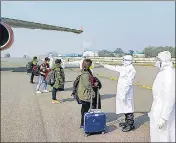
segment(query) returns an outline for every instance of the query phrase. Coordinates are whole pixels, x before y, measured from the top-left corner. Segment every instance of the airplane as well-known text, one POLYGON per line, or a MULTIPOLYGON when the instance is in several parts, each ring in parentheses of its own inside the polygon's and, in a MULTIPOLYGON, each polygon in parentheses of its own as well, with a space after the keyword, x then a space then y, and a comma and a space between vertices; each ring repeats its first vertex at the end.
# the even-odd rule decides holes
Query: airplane
POLYGON ((63 27, 51 25, 38 23, 26 21, 14 19, 1 17, 0 20, 1 37, 0 44, 0 51, 3 51, 9 49, 12 45, 14 41, 14 33, 11 27, 16 28, 22 28, 33 29, 50 30, 58 31, 71 32, 76 34, 80 34, 84 31, 83 30, 82 28, 78 30, 79 29, 74 29, 63 27))

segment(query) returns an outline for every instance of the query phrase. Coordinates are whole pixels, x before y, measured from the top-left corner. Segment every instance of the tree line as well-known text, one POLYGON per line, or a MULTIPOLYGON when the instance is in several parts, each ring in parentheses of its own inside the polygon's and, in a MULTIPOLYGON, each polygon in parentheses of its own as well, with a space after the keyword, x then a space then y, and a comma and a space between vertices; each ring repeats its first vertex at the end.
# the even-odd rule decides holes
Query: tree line
POLYGON ((149 46, 150 47, 146 47, 143 52, 144 52, 145 56, 145 57, 149 58, 152 57, 156 57, 158 54, 159 53, 163 51, 167 51, 171 52, 172 58, 175 58, 175 47, 167 46, 164 47, 160 46, 159 47, 149 46))
MULTIPOLYGON (((158 54, 159 53, 163 51, 170 51, 173 59, 174 57, 175 59, 175 47, 167 46, 163 47, 163 46, 156 47, 154 46, 150 46, 143 49, 145 50, 142 51, 147 59, 148 58, 156 57, 158 54)), ((127 51, 129 52, 125 52, 120 48, 118 48, 114 51, 102 50, 98 52, 98 55, 101 57, 121 57, 128 54, 133 55, 134 53, 134 51, 132 50, 127 51)))
MULTIPOLYGON (((175 54, 175 47, 169 46, 164 46, 166 47, 161 46, 157 47, 153 46, 150 46, 143 49, 145 50, 141 51, 144 53, 146 58, 149 58, 156 57, 158 54, 159 53, 163 51, 170 51, 173 59, 174 58, 176 57, 175 54)), ((98 54, 101 57, 121 57, 125 55, 129 54, 133 55, 134 53, 134 51, 132 50, 127 51, 129 52, 124 52, 121 48, 117 48, 117 49, 113 51, 103 50, 99 51, 98 54)), ((53 56, 57 56, 59 55, 55 52, 51 52, 47 53, 47 55, 52 54, 53 56)), ((10 56, 9 52, 8 54, 7 52, 4 56, 5 58, 9 58, 10 56)))

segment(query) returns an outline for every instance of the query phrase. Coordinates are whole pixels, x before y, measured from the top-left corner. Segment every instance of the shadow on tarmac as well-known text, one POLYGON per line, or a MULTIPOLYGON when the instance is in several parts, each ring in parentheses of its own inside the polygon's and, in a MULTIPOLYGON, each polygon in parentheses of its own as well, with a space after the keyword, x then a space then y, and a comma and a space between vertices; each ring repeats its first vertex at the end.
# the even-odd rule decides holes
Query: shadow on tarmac
POLYGON ((6 71, 19 72, 26 72, 26 67, 3 67, 5 68, 0 68, 0 71, 6 71))

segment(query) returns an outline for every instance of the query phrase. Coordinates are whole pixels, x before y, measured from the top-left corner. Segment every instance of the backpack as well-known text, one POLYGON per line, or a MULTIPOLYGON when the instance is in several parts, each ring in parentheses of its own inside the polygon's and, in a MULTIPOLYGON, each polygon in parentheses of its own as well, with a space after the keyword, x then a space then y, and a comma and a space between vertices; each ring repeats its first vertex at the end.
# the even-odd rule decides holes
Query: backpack
POLYGON ((82 103, 78 96, 77 91, 80 78, 81 75, 79 75, 76 79, 73 84, 73 90, 71 96, 73 96, 76 100, 78 104, 82 104, 82 103))
POLYGON ((32 69, 33 74, 36 76, 38 76, 40 73, 40 66, 34 65, 32 69))
POLYGON ((45 80, 47 84, 52 86, 53 85, 55 84, 55 70, 51 70, 47 75, 45 80))
MULTIPOLYGON (((73 84, 73 90, 71 95, 75 98, 78 104, 82 104, 82 102, 79 98, 77 92, 79 82, 80 78, 81 75, 79 75, 76 79, 73 84)), ((92 84, 92 87, 94 82, 98 82, 99 89, 103 88, 102 87, 102 85, 100 81, 97 77, 91 76, 91 86, 92 84)))
POLYGON ((32 62, 28 62, 26 66, 26 68, 27 72, 31 72, 32 70, 32 62))

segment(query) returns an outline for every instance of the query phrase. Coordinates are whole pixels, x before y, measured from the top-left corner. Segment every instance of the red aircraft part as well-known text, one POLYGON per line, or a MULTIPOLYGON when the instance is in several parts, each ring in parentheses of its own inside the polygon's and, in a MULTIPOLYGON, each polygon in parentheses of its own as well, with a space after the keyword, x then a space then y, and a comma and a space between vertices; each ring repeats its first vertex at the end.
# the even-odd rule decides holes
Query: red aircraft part
POLYGON ((11 47, 14 41, 14 33, 10 26, 9 26, 5 23, 1 22, 0 25, 0 40, 1 38, 0 43, 0 47, 1 45, 0 51, 6 50, 7 49, 11 47))

